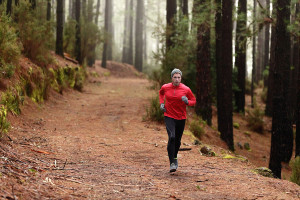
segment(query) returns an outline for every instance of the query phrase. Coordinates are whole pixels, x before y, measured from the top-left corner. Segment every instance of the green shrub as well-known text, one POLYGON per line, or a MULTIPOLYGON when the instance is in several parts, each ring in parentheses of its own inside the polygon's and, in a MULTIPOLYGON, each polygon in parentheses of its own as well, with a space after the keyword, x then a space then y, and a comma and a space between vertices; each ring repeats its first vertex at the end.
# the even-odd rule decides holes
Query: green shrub
POLYGON ((245 94, 246 94, 250 95, 251 93, 251 80, 247 79, 246 78, 245 90, 245 94))
POLYGON ((5 106, 1 105, 0 110, 0 138, 2 138, 4 134, 5 134, 9 131, 10 125, 8 121, 7 120, 7 110, 5 106))
POLYGON ((294 162, 291 163, 292 167, 291 165, 292 169, 292 174, 290 180, 295 183, 299 185, 300 187, 300 156, 297 156, 294 162))
POLYGON ((16 89, 10 89, 5 92, 2 93, 1 104, 5 105, 7 109, 7 111, 9 111, 16 115, 18 115, 21 113, 20 106, 24 101, 24 96, 23 91, 21 87, 17 85, 15 88, 16 89))
POLYGON ((248 115, 247 119, 248 123, 248 125, 251 129, 252 130, 259 133, 263 133, 264 127, 264 122, 263 120, 264 112, 262 111, 257 107, 256 107, 251 111, 247 111, 248 115))
POLYGON ((190 124, 189 130, 190 128, 190 130, 194 135, 196 137, 199 139, 201 139, 201 138, 205 132, 202 126, 200 126, 204 124, 202 122, 198 120, 196 121, 197 120, 192 120, 190 124))
POLYGON ((33 11, 30 7, 30 3, 27 1, 20 1, 18 6, 14 8, 14 14, 13 18, 17 20, 16 28, 18 32, 19 37, 24 47, 23 52, 26 56, 36 63, 41 66, 45 66, 53 62, 53 58, 51 57, 49 49, 54 49, 54 32, 53 34, 54 27, 54 23, 51 21, 47 21, 44 16, 46 12, 41 12, 33 11))
POLYGON ((21 45, 18 41, 18 36, 17 38, 16 30, 12 27, 10 19, 4 14, 2 14, 0 22, 0 71, 1 77, 10 78, 14 74, 16 66, 17 66, 19 57, 21 53, 21 45))
POLYGON ((150 100, 150 104, 149 107, 146 108, 146 119, 152 120, 154 121, 163 122, 164 120, 164 115, 163 111, 160 110, 159 96, 158 95, 154 97, 153 96, 150 100))

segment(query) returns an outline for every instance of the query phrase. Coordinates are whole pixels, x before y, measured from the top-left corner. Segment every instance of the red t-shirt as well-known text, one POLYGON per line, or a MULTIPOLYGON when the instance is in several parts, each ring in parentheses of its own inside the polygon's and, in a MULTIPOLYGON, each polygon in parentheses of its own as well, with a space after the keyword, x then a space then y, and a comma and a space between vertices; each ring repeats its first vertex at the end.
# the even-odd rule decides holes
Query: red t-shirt
POLYGON ((189 87, 185 86, 184 84, 180 83, 179 86, 175 86, 171 83, 167 83, 169 84, 164 84, 161 88, 159 92, 159 96, 160 104, 163 103, 166 98, 166 102, 165 105, 166 111, 163 115, 178 120, 186 119, 186 104, 181 100, 182 96, 186 96, 188 99, 188 106, 194 106, 196 103, 196 99, 193 94, 189 87))

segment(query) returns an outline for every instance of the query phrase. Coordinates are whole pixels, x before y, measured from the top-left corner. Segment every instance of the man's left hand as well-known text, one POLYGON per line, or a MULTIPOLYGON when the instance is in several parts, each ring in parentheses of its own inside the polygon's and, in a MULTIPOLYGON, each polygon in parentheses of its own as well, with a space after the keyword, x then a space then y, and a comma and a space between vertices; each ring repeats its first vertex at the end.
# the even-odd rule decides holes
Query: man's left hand
POLYGON ((186 96, 182 96, 182 98, 181 98, 183 102, 187 105, 188 105, 188 98, 186 96))

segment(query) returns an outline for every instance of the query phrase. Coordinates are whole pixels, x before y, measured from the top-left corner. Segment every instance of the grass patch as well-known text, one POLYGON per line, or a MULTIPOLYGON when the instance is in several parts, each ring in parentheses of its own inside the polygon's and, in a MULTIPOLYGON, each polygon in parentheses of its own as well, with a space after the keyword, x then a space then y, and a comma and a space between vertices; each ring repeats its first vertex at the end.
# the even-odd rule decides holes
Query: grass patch
POLYGON ((197 120, 192 120, 190 124, 189 130, 192 132, 195 137, 201 140, 202 137, 205 132, 202 126, 203 126, 203 123, 201 121, 197 120))
POLYGON ((300 156, 297 156, 293 162, 290 163, 292 164, 290 164, 292 168, 292 174, 290 180, 295 183, 299 185, 300 187, 300 156))
POLYGON ((263 122, 264 111, 262 111, 257 107, 255 107, 253 111, 247 111, 248 115, 247 119, 248 123, 248 125, 252 131, 258 132, 259 133, 263 133, 264 127, 264 120, 263 122))
POLYGON ((158 95, 154 97, 153 97, 149 100, 150 102, 149 106, 146 109, 146 116, 144 116, 144 118, 150 120, 159 122, 163 122, 164 120, 164 115, 163 111, 160 110, 159 96, 158 95))

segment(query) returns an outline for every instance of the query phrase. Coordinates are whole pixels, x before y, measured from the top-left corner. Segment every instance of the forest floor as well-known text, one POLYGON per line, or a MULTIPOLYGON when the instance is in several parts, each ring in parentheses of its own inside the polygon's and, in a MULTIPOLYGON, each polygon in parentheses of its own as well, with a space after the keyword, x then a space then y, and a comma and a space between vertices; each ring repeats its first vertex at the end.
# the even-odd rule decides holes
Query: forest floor
MULTIPOLYGON (((243 117, 235 116, 234 121, 239 122, 241 128, 235 131, 235 141, 243 144, 249 141, 252 151, 237 148, 237 153, 249 159, 225 159, 224 155, 228 154, 235 155, 226 150, 226 145, 220 140, 216 130, 216 117, 214 113, 213 128, 207 127, 202 142, 210 145, 217 154, 214 158, 199 154, 199 146, 193 145, 194 139, 188 134, 183 135, 182 147, 192 149, 188 151, 179 151, 179 169, 174 173, 169 173, 169 166, 166 148, 168 139, 164 125, 157 123, 143 120, 149 100, 156 93, 151 89, 151 83, 129 67, 124 65, 121 70, 119 64, 109 62, 108 69, 101 69, 98 63, 94 69, 101 77, 91 77, 82 92, 67 90, 63 95, 52 92, 50 99, 41 105, 34 104, 29 99, 23 108, 20 116, 8 116, 13 128, 9 134, 12 141, 5 137, 1 141, 0 152, 0 199, 231 199, 300 199, 300 187, 290 181, 264 177, 251 171, 258 166, 267 166, 269 147, 269 134, 259 135, 252 132, 250 137, 243 133, 246 128, 246 121, 243 117)), ((189 118, 194 115, 189 109, 189 118)), ((287 165, 287 175, 290 170, 287 165)))

